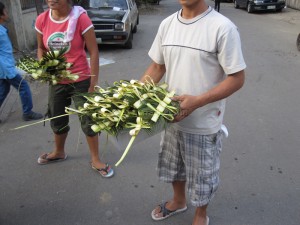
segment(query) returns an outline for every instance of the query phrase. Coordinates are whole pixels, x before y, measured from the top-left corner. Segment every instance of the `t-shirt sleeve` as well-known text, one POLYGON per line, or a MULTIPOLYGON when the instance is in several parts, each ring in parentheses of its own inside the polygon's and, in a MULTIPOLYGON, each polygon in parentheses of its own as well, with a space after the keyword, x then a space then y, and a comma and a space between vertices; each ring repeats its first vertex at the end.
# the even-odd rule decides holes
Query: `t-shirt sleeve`
POLYGON ((156 63, 161 65, 165 64, 163 55, 162 46, 162 32, 163 28, 162 23, 159 27, 158 31, 150 49, 148 53, 149 57, 156 63))
POLYGON ((43 23, 46 13, 45 11, 44 13, 40 14, 36 19, 35 26, 35 30, 41 34, 43 34, 43 23))
POLYGON ((82 35, 88 31, 89 29, 93 28, 93 25, 90 19, 86 13, 82 13, 78 19, 77 25, 78 24, 79 24, 80 32, 82 35))
POLYGON ((227 27, 222 33, 221 31, 221 36, 218 42, 218 58, 219 62, 223 69, 226 74, 229 75, 240 71, 245 69, 247 67, 246 66, 243 55, 241 45, 240 35, 239 34, 238 29, 234 24, 230 24, 232 25, 227 27))

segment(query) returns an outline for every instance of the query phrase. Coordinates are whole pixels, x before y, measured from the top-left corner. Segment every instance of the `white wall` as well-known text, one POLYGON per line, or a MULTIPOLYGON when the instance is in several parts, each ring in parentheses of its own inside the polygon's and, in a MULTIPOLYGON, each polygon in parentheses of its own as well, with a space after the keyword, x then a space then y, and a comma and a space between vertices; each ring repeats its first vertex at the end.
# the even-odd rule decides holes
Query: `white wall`
POLYGON ((37 44, 36 37, 36 32, 34 28, 35 22, 36 16, 37 18, 37 13, 35 8, 32 9, 23 11, 22 15, 23 19, 23 27, 25 35, 26 41, 26 45, 27 49, 31 50, 36 49, 37 44))
POLYGON ((286 0, 286 3, 288 7, 300 10, 300 0, 286 0))

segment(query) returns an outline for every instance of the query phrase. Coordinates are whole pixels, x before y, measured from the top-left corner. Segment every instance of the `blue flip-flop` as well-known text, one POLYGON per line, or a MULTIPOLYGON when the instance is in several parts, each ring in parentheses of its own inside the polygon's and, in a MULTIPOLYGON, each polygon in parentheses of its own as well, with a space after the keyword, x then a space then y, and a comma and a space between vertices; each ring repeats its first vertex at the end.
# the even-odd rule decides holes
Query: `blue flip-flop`
POLYGON ((99 169, 93 166, 92 162, 91 165, 92 169, 93 169, 98 172, 101 176, 105 178, 109 178, 113 176, 114 174, 114 170, 108 165, 110 164, 106 164, 105 168, 99 168, 99 169), (102 173, 105 172, 105 174, 102 173))

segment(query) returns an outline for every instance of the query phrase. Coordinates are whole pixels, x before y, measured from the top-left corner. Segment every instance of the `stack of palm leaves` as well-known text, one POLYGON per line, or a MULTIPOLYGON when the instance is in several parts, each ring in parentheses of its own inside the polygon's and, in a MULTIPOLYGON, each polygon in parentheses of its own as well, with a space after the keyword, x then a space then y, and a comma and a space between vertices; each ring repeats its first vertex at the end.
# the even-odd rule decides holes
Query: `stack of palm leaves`
POLYGON ((66 108, 66 112, 70 114, 77 113, 81 115, 86 115, 92 118, 94 124, 90 125, 94 132, 98 132, 105 131, 109 134, 118 137, 119 134, 124 133, 124 130, 129 132, 131 136, 130 142, 128 144, 121 159, 117 162, 116 166, 120 164, 128 152, 137 136, 142 129, 150 133, 155 130, 158 125, 162 127, 161 125, 174 120, 174 116, 179 112, 179 106, 177 102, 170 100, 175 95, 174 91, 169 92, 167 89, 167 84, 156 84, 151 80, 145 83, 135 80, 128 81, 122 80, 106 88, 96 87, 96 92, 84 94, 84 96, 87 100, 83 107, 78 109, 66 108))
POLYGON ((63 80, 71 80, 75 81, 80 77, 76 74, 72 74, 70 70, 72 64, 67 62, 64 55, 68 48, 63 48, 59 50, 55 50, 51 48, 50 51, 46 52, 43 56, 40 61, 28 56, 25 56, 19 59, 17 63, 17 68, 18 68, 24 71, 28 74, 30 74, 33 79, 42 81, 43 82, 47 82, 50 84, 54 85, 63 80))

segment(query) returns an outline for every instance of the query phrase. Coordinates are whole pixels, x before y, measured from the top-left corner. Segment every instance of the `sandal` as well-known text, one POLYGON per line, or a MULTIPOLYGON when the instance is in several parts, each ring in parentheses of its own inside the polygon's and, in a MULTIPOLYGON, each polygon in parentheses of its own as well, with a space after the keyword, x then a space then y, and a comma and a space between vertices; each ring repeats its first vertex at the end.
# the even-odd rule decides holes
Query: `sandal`
POLYGON ((47 157, 51 154, 50 153, 46 153, 40 156, 39 157, 37 161, 37 163, 41 165, 45 165, 51 163, 59 162, 63 161, 67 159, 67 157, 66 153, 64 158, 49 158, 47 157))
POLYGON ((106 167, 105 168, 101 168, 99 169, 93 166, 92 162, 91 165, 92 169, 93 169, 98 172, 101 176, 105 178, 109 178, 113 176, 114 174, 114 170, 108 165, 110 164, 106 164, 106 167))
POLYGON ((187 206, 184 207, 176 210, 173 210, 173 211, 166 208, 166 206, 167 202, 165 202, 157 206, 161 207, 159 212, 154 212, 157 210, 155 209, 153 210, 151 214, 153 220, 158 221, 166 219, 171 216, 185 211, 187 210, 187 206), (162 217, 157 217, 156 215, 160 213, 162 213, 162 217))

